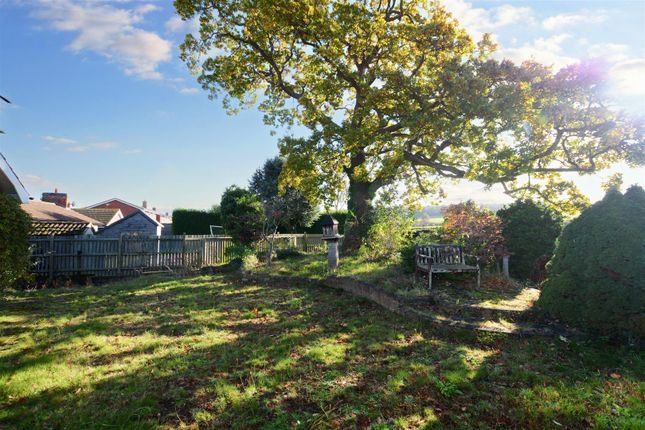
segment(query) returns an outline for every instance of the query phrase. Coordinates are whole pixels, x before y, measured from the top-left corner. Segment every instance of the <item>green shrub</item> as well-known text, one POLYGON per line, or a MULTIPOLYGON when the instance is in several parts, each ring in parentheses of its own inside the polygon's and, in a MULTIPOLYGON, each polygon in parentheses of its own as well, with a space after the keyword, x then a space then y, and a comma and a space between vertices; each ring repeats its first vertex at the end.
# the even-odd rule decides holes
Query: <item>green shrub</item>
POLYGON ((204 235, 210 234, 210 225, 223 225, 219 208, 209 210, 181 209, 173 210, 172 221, 173 234, 204 235))
POLYGON ((258 241, 261 237, 265 219, 264 208, 262 203, 256 195, 245 189, 240 188, 236 186, 231 186, 224 191, 221 201, 220 208, 223 225, 226 232, 232 236, 234 242, 249 246, 258 241))
POLYGON ((31 226, 31 220, 28 214, 21 209, 18 201, 14 198, 4 194, 0 194, 0 289, 15 286, 20 282, 28 279, 29 255, 30 255, 28 239, 31 226))
POLYGON ((404 244, 411 235, 414 222, 414 214, 411 210, 399 207, 376 207, 373 213, 373 221, 370 226, 364 243, 360 250, 361 254, 369 259, 374 260, 389 258, 399 253, 404 244))
POLYGON ((286 248, 284 249, 279 249, 275 251, 276 255, 276 259, 280 260, 296 258, 301 258, 307 255, 303 252, 296 249, 290 248, 286 248))
POLYGON ((440 243, 440 229, 434 229, 436 230, 414 232, 405 240, 400 249, 401 257, 401 265, 403 270, 407 273, 414 273, 416 269, 415 254, 415 246, 419 244, 436 244, 440 243))
POLYGON ((541 262, 548 261, 552 255, 556 240, 562 230, 562 217, 543 205, 537 204, 530 200, 519 200, 499 210, 497 214, 503 223, 502 233, 508 250, 513 254, 510 258, 510 274, 514 277, 520 279, 531 279, 535 281, 541 280, 541 262))
POLYGON ((645 190, 634 185, 623 195, 615 189, 609 190, 604 198, 587 209, 576 219, 567 225, 560 236, 538 304, 548 314, 597 334, 641 340, 645 339, 645 239, 645 190))

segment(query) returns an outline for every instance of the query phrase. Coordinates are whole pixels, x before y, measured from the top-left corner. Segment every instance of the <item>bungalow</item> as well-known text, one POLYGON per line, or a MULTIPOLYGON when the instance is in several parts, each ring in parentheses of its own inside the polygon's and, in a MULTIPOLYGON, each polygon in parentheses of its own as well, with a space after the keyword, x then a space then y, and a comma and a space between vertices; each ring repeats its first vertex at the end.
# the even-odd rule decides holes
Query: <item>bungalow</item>
POLYGON ((126 217, 138 211, 141 211, 158 222, 165 223, 168 216, 163 215, 156 212, 156 208, 149 209, 145 200, 142 202, 142 206, 138 206, 129 202, 116 198, 112 198, 86 207, 89 209, 100 208, 116 208, 120 209, 124 217, 126 217))
POLYGON ((78 209, 74 209, 76 212, 96 220, 101 224, 99 227, 100 229, 111 225, 125 217, 119 208, 80 208, 78 209))
POLYGON ((91 235, 96 232, 101 223, 93 219, 68 208, 61 207, 53 203, 40 201, 29 201, 26 203, 22 203, 21 207, 32 219, 32 229, 30 234, 33 236, 66 235, 91 235))
POLYGON ((113 223, 99 230, 98 235, 104 237, 118 237, 122 234, 137 234, 149 236, 161 236, 163 227, 165 226, 147 214, 141 211, 136 211, 113 223))

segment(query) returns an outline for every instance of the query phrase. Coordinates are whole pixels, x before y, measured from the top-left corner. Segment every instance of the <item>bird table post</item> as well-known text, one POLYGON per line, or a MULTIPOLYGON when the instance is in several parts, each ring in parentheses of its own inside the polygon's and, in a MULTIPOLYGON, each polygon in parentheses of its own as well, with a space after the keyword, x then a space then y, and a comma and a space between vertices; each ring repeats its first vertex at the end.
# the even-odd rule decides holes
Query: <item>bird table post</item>
MULTIPOLYGON (((510 256, 514 254, 510 252, 505 246, 500 246, 495 249, 494 253, 497 258, 501 259, 502 265, 502 273, 506 278, 510 278, 509 267, 509 262, 510 256)), ((498 264, 498 271, 499 269, 499 262, 498 264)))
POLYGON ((322 239, 327 242, 328 252, 328 271, 334 272, 338 266, 338 262, 339 258, 338 253, 338 244, 341 237, 338 233, 338 221, 329 215, 325 215, 323 218, 321 223, 322 227, 322 239))

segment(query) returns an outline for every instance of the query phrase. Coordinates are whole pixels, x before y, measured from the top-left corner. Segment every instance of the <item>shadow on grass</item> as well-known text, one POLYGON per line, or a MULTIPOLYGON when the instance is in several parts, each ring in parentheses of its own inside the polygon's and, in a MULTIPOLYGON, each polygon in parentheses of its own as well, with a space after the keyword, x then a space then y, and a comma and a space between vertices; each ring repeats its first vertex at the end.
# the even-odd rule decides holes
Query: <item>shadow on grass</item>
POLYGON ((18 428, 174 428, 182 425, 212 428, 399 428, 556 427, 583 428, 595 420, 618 420, 608 402, 624 405, 624 420, 632 419, 630 405, 643 363, 636 353, 622 350, 607 354, 597 347, 550 340, 529 340, 412 324, 369 303, 336 291, 319 287, 238 285, 234 279, 201 277, 191 280, 155 282, 150 285, 135 282, 119 286, 45 292, 13 299, 5 314, 17 321, 18 331, 9 323, 4 324, 2 338, 11 342, 0 350, 0 424, 18 428), (621 380, 606 376, 620 368, 621 380), (614 389, 607 389, 607 380, 616 384, 614 389))

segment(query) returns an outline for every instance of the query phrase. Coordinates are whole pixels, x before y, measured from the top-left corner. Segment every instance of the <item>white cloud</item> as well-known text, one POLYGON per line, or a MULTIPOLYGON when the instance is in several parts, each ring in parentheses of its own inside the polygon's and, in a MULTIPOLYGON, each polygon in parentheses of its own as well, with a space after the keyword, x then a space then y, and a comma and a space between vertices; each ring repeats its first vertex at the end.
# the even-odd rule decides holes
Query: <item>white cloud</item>
POLYGON ((642 97, 645 96, 645 81, 643 78, 645 75, 645 59, 640 58, 638 59, 632 59, 623 61, 617 64, 610 69, 609 74, 614 88, 620 95, 629 96, 635 96, 640 98, 640 107, 644 105, 642 97))
POLYGON ((525 44, 519 47, 507 48, 500 49, 496 54, 498 58, 506 58, 511 60, 518 64, 531 59, 546 65, 552 65, 555 69, 559 69, 567 65, 578 61, 577 59, 566 55, 563 48, 562 44, 566 41, 571 38, 570 34, 563 33, 547 38, 539 38, 530 43, 525 44))
POLYGON ((542 26, 546 29, 552 31, 558 30, 581 24, 596 24, 604 22, 609 18, 603 11, 598 11, 594 12, 590 11, 581 11, 576 13, 566 13, 553 16, 547 18, 542 22, 542 26))
POLYGON ((608 43, 602 43, 598 44, 594 44, 587 47, 587 53, 590 58, 598 58, 610 63, 615 63, 623 61, 628 58, 629 46, 624 44, 608 43))
POLYGON ((100 142, 98 143, 93 143, 88 145, 90 148, 102 150, 111 149, 116 148, 117 144, 113 142, 100 142))
MULTIPOLYGON (((43 139, 48 142, 55 145, 63 145, 66 152, 86 152, 94 150, 102 151, 116 148, 118 144, 114 142, 106 141, 86 144, 84 143, 80 143, 76 140, 70 138, 50 136, 43 136, 43 139)), ((51 150, 51 147, 45 147, 46 150, 51 150)))
POLYGON ((515 24, 534 24, 535 22, 532 9, 528 7, 518 7, 510 5, 502 5, 496 9, 496 21, 493 22, 493 26, 497 27, 515 24))
POLYGON ((39 189, 52 189, 54 185, 52 181, 36 175, 30 174, 21 175, 20 179, 26 188, 39 189))
POLYGON ((197 33, 199 29, 199 22, 197 18, 186 21, 176 15, 166 21, 165 26, 166 30, 175 33, 197 33))
POLYGON ((141 149, 128 149, 130 150, 126 150, 122 152, 127 155, 131 155, 143 153, 143 150, 141 149))
POLYGON ((483 33, 488 32, 492 32, 502 27, 515 24, 532 25, 536 22, 533 14, 533 10, 529 7, 521 7, 505 4, 491 9, 474 7, 473 4, 463 0, 444 0, 442 4, 459 22, 462 27, 467 30, 472 37, 476 40, 480 40, 483 33))
POLYGON ((121 66, 126 74, 145 79, 161 79, 162 75, 157 69, 160 64, 171 60, 171 43, 153 32, 141 29, 135 26, 143 20, 144 15, 157 9, 153 4, 144 4, 133 9, 120 9, 104 3, 85 1, 73 3, 69 0, 60 0, 46 1, 42 0, 38 12, 33 12, 35 16, 49 23, 50 27, 56 30, 77 33, 75 38, 68 47, 74 52, 89 51, 98 53, 121 66))
POLYGON ((58 137, 52 136, 46 135, 48 136, 43 136, 43 139, 48 142, 53 144, 60 145, 73 145, 79 143, 75 140, 63 137, 58 137))
POLYGON ((179 92, 184 95, 191 95, 196 94, 200 91, 197 88, 191 87, 180 88, 179 92))
POLYGON ((85 144, 81 145, 77 145, 66 148, 67 152, 86 152, 94 150, 101 150, 99 151, 107 150, 115 148, 117 144, 110 142, 98 142, 100 143, 85 144))

